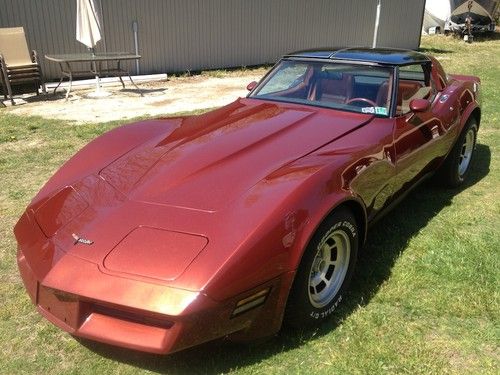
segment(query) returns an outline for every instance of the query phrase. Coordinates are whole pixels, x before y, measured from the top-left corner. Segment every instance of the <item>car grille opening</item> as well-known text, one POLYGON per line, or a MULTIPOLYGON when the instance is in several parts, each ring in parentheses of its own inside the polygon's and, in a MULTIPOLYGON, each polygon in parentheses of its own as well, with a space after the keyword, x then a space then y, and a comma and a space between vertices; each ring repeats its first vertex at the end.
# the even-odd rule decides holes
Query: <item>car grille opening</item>
POLYGON ((150 326, 155 327, 167 329, 172 327, 174 323, 163 318, 159 316, 147 315, 148 313, 135 312, 127 311, 96 304, 94 304, 91 309, 92 313, 96 313, 131 322, 150 326))

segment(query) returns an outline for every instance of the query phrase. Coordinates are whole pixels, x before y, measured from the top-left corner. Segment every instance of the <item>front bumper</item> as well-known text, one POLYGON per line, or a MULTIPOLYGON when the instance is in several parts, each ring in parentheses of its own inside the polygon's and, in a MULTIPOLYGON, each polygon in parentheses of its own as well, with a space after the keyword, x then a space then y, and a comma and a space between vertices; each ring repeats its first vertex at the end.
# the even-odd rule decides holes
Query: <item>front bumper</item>
POLYGON ((73 335, 109 344, 137 350, 163 354, 177 351, 234 333, 238 336, 248 330, 252 337, 275 333, 281 324, 281 312, 288 288, 282 289, 281 277, 270 281, 227 300, 219 302, 213 300, 201 292, 183 290, 156 283, 111 275, 100 271, 99 265, 63 252, 57 249, 25 214, 16 227, 18 242, 17 263, 25 286, 38 311, 52 323, 73 335), (233 313, 238 302, 264 289, 270 290, 265 303, 236 317, 233 313), (25 232, 29 231, 29 241, 23 240, 25 232))
POLYGON ((231 313, 230 308, 212 301, 207 297, 199 293, 180 291, 151 284, 118 278, 101 273, 95 265, 71 256, 66 256, 57 264, 57 269, 64 269, 71 281, 60 279, 60 272, 51 272, 42 280, 37 279, 20 248, 17 257, 20 272, 27 291, 41 314, 55 325, 74 335, 132 349, 157 353, 169 353, 225 335, 227 330, 236 331, 245 328, 236 322, 232 322, 231 327, 224 327, 222 316, 228 320, 231 313), (170 312, 166 315, 162 310, 170 312), (180 311, 184 305, 185 309, 180 311))

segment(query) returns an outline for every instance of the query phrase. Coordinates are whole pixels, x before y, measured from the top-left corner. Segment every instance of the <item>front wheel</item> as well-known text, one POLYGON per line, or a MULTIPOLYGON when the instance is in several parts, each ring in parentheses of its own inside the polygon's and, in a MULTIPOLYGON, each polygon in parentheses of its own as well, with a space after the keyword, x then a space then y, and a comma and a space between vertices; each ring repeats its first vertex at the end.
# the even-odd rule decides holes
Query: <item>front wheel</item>
POLYGON ((471 118, 467 123, 453 148, 444 163, 441 170, 441 178, 445 184, 451 187, 459 187, 465 180, 470 168, 474 150, 475 149, 478 127, 475 119, 471 118))
POLYGON ((290 293, 285 314, 285 321, 294 327, 310 326, 320 323, 330 316, 341 302, 354 270, 359 243, 359 235, 356 221, 352 213, 345 209, 340 209, 328 217, 319 227, 305 251, 290 293))

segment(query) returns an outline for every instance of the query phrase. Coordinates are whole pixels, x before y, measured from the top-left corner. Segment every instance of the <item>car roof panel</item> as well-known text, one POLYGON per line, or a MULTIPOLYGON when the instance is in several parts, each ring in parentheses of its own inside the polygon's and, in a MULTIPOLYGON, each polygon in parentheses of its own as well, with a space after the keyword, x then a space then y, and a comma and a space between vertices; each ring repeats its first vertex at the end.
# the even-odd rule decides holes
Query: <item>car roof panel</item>
POLYGON ((373 48, 363 47, 361 48, 324 48, 305 50, 294 52, 286 55, 286 57, 312 58, 336 60, 342 60, 366 62, 388 65, 404 65, 416 63, 424 63, 432 61, 426 54, 411 50, 387 48, 373 48))

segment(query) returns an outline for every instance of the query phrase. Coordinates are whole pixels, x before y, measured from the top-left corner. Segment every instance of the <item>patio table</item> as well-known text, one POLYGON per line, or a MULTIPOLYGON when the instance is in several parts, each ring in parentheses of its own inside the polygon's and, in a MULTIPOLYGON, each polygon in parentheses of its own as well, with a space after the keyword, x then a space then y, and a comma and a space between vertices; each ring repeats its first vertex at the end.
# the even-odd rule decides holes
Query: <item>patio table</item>
POLYGON ((54 89, 54 94, 66 76, 69 80, 69 86, 66 95, 66 101, 71 90, 73 78, 79 76, 88 75, 89 72, 96 76, 97 84, 99 86, 99 77, 102 75, 112 75, 119 78, 123 88, 126 88, 122 76, 126 75, 137 90, 139 89, 132 79, 128 70, 121 66, 121 61, 130 60, 137 60, 141 58, 141 55, 125 52, 106 52, 102 53, 82 53, 68 54, 44 55, 47 60, 55 62, 59 64, 61 71, 61 77, 59 83, 54 89), (87 70, 74 70, 74 63, 85 63, 90 62, 90 68, 87 70), (117 65, 111 68, 107 67, 103 69, 102 62, 113 62, 117 65))

